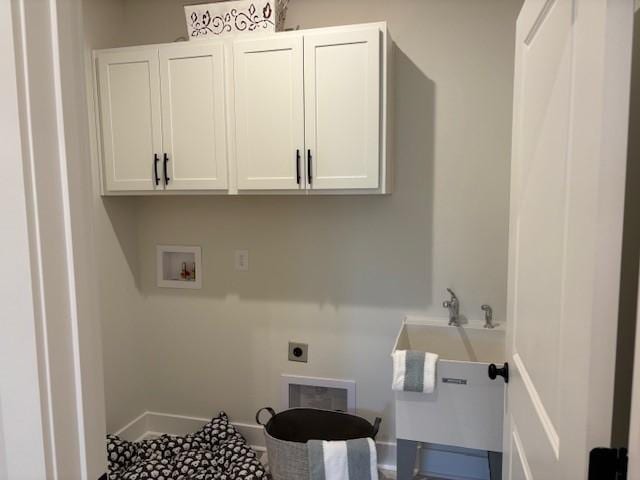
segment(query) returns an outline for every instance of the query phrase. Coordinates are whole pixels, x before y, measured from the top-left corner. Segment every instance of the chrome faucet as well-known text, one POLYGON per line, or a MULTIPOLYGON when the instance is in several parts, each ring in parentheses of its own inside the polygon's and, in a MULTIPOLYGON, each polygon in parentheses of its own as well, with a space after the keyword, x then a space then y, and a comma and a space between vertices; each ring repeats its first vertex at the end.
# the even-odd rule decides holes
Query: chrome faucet
POLYGON ((451 299, 443 302, 443 307, 449 309, 449 326, 459 326, 459 301, 456 295, 451 289, 447 288, 447 290, 451 296, 451 299))
POLYGON ((484 328, 492 329, 494 328, 493 321, 493 314, 492 307, 486 304, 485 304, 481 306, 481 308, 485 314, 485 323, 484 328))

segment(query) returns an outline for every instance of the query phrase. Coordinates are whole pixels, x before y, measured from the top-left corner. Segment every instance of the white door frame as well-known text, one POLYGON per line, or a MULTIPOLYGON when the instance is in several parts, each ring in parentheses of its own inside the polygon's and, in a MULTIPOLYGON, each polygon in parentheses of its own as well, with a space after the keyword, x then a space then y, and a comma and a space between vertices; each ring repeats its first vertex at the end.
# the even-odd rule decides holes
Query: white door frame
POLYGON ((0 479, 98 479, 106 470, 103 377, 93 248, 92 201, 86 109, 81 0, 14 0, 0 4, 0 51, 5 62, 0 78, 0 109, 2 174, 0 179, 1 263, 6 269, 0 283, 0 479))
POLYGON ((25 173, 22 161, 22 145, 20 139, 20 121, 17 90, 11 8, 10 2, 1 2, 0 7, 0 57, 6 61, 0 72, 0 143, 4 146, 0 151, 0 160, 3 170, 0 180, 0 233, 2 240, 0 251, 0 262, 11 275, 0 275, 0 479, 27 478, 44 478, 50 470, 49 458, 51 453, 46 431, 46 412, 41 400, 40 366, 38 357, 39 349, 36 327, 36 309, 32 279, 31 251, 29 247, 28 208, 26 200, 25 173))
POLYGON ((637 298, 636 325, 636 333, 634 353, 633 376, 633 383, 629 440, 629 450, 628 479, 640 478, 640 327, 640 297, 640 279, 638 280, 639 289, 637 298))
MULTIPOLYGON (((638 293, 636 299, 636 323, 635 327, 636 331, 633 352, 634 362, 633 360, 632 387, 631 408, 629 430, 628 479, 640 478, 640 269, 639 267, 638 293)), ((635 47, 640 44, 639 39, 634 37, 633 67, 632 82, 637 81, 637 66, 635 63, 640 56, 640 52, 635 51, 635 47)), ((635 89, 632 85, 631 116, 631 122, 634 122, 638 114, 636 101, 634 98, 635 89)), ((635 13, 634 18, 637 22, 640 17, 640 0, 635 0, 635 13)), ((633 123, 630 126, 630 135, 637 131, 637 127, 633 123)), ((627 210, 627 215, 638 215, 640 212, 627 210)), ((636 25, 633 33, 637 35, 638 29, 636 25)), ((630 143, 630 150, 634 149, 634 143, 630 143)), ((631 153, 629 159, 631 162, 631 153)), ((629 185, 629 179, 626 184, 629 185)))

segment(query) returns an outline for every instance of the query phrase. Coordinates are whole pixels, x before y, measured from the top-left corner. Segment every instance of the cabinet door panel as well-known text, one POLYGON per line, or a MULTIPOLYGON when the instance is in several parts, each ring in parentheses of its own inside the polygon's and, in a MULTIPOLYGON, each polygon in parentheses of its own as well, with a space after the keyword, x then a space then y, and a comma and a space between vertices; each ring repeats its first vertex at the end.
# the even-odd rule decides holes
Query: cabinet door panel
POLYGON ((168 154, 168 181, 166 188, 172 190, 206 190, 227 188, 227 152, 225 104, 224 46, 220 44, 196 46, 192 44, 160 47, 160 60, 163 133, 163 152, 168 154))
POLYGON ((312 155, 312 189, 346 189, 375 188, 379 187, 380 154, 380 33, 377 27, 350 32, 309 34, 304 36, 305 92, 305 141, 312 155))
POLYGON ((285 190, 304 188, 303 156, 304 144, 304 126, 302 37, 288 37, 280 39, 275 38, 235 42, 234 47, 236 126, 238 178, 238 188, 248 190, 270 189, 285 190), (297 150, 301 156, 299 170, 296 157, 297 150), (301 174, 298 183, 298 170, 301 174))
POLYGON ((152 190, 156 188, 163 188, 161 184, 156 187, 154 180, 154 155, 162 152, 159 80, 157 48, 146 48, 134 51, 101 53, 97 56, 100 103, 103 172, 106 191, 152 190))

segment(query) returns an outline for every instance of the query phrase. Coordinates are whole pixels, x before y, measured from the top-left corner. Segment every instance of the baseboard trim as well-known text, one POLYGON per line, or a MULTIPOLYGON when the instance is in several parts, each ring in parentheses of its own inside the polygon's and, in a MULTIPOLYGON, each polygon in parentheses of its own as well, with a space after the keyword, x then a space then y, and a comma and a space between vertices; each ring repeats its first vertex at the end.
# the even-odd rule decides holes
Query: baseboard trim
POLYGON ((138 441, 145 436, 146 436, 149 431, 147 424, 147 416, 148 412, 143 412, 143 413, 128 423, 120 429, 113 434, 120 436, 120 437, 129 441, 138 441))
MULTIPOLYGON (((444 477, 457 480, 483 480, 488 479, 478 464, 478 453, 468 452, 464 449, 452 447, 422 445, 420 453, 420 462, 422 473, 437 478, 444 477), (448 475, 444 475, 442 467, 447 464, 454 466, 448 475)), ((162 434, 177 435, 184 435, 197 431, 211 419, 174 414, 146 411, 127 424, 115 433, 124 439, 131 441, 139 441, 152 436, 158 436, 162 434)), ((231 422, 245 438, 255 451, 266 451, 262 425, 237 422, 231 422)), ((396 471, 396 442, 376 442, 378 454, 379 468, 389 471, 396 471)))

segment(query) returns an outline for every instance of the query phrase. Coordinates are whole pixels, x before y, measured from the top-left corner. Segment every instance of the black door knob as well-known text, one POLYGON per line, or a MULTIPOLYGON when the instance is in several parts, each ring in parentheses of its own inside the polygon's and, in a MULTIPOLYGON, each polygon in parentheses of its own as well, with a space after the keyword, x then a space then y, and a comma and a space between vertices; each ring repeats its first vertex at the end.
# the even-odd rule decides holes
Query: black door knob
POLYGON ((507 383, 509 382, 509 368, 508 363, 505 362, 503 367, 499 368, 494 364, 490 364, 488 368, 488 375, 490 379, 495 380, 497 376, 501 376, 504 378, 504 382, 507 383))

